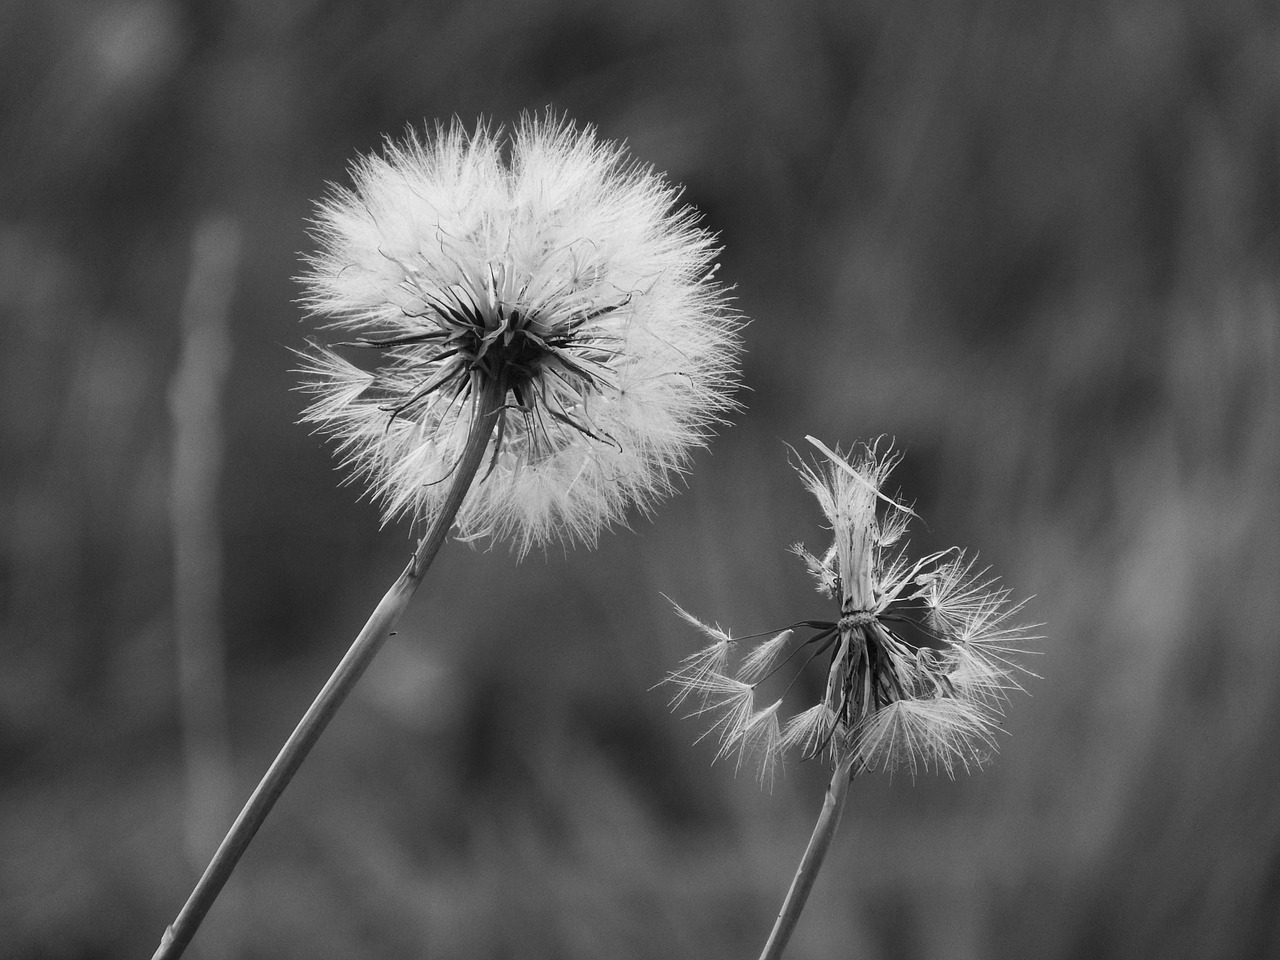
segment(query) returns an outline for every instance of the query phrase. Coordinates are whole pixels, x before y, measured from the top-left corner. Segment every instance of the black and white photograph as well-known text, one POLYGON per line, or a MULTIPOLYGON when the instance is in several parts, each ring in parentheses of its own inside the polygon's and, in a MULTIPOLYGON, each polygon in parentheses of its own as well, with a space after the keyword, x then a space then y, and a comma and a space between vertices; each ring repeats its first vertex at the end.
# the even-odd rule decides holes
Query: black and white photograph
POLYGON ((0 0, 0 960, 1280 960, 1280 8, 1244 0, 0 0))

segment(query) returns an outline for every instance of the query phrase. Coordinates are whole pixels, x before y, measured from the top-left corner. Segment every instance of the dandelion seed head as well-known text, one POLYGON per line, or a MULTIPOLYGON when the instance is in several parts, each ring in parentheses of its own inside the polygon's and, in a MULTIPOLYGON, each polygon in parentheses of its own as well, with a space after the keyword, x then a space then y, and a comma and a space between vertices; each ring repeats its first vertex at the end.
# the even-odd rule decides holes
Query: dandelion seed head
POLYGON ((384 518, 433 519, 470 428, 472 399, 483 386, 495 386, 505 400, 483 467, 457 517, 460 537, 511 539, 519 552, 553 540, 590 542, 634 505, 644 512, 669 493, 692 453, 734 408, 739 325, 724 290, 712 277, 716 243, 666 179, 627 158, 624 149, 549 116, 525 118, 510 134, 481 125, 469 132, 458 123, 386 143, 383 152, 360 159, 352 169, 352 187, 334 187, 313 220, 317 251, 308 261, 303 302, 311 314, 349 339, 343 344, 314 347, 303 356, 304 389, 313 395, 303 420, 334 438, 346 465, 383 506, 384 518))
MULTIPOLYGON (((992 575, 956 547, 913 560, 902 540, 914 511, 882 490, 900 456, 882 441, 845 454, 813 441, 826 459, 797 465, 804 485, 816 498, 833 535, 830 548, 820 557, 798 545, 792 548, 813 574, 820 590, 839 605, 826 619, 804 619, 748 649, 710 648, 700 656, 696 679, 686 667, 667 676, 685 696, 697 689, 721 745, 716 759, 754 757, 766 782, 787 751, 837 764, 851 760, 853 770, 933 770, 950 775, 979 768, 995 751, 1000 715, 1009 692, 1021 689, 1019 657, 1036 637, 1016 619, 1022 609, 992 575), (822 698, 782 720, 783 706, 804 670, 825 672, 822 698), (783 694, 764 711, 754 711, 754 697, 770 683, 783 683, 783 694)), ((682 616, 713 637, 712 630, 681 609, 682 616)))

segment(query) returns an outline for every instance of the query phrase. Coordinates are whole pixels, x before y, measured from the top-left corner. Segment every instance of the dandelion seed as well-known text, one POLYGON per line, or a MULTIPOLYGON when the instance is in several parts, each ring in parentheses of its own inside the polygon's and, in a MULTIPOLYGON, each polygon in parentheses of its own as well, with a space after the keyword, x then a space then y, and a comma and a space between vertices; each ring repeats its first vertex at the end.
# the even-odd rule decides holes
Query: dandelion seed
POLYGON ((483 126, 468 134, 459 124, 424 135, 414 133, 355 164, 352 189, 337 187, 319 209, 314 226, 319 248, 305 277, 307 308, 349 338, 344 345, 313 348, 304 358, 305 389, 315 396, 303 419, 334 438, 347 466, 383 506, 385 520, 405 516, 429 523, 440 509, 470 426, 470 399, 485 384, 501 392, 503 407, 481 472, 456 517, 462 538, 512 538, 518 553, 552 540, 591 542, 635 504, 644 512, 666 494, 710 431, 734 408, 738 323, 714 274, 715 240, 677 200, 679 191, 656 173, 627 159, 622 148, 548 117, 524 119, 509 136, 483 126), (338 351, 365 351, 369 370, 338 351))
POLYGON ((834 727, 837 719, 836 715, 824 702, 820 702, 792 717, 787 723, 782 733, 780 748, 783 753, 796 748, 806 758, 818 755, 834 727))
POLYGON ((722 741, 717 756, 717 760, 732 753, 741 738, 741 732, 749 722, 754 710, 754 692, 752 686, 724 677, 717 677, 714 683, 708 684, 706 703, 697 714, 719 714, 701 739, 715 735, 722 741))
POLYGON ((767 641, 756 646, 744 659, 737 676, 747 682, 755 683, 767 674, 774 666, 794 635, 794 631, 789 629, 781 632, 767 641))
POLYGON ((744 718, 739 726, 728 732, 722 744, 720 756, 725 756, 736 751, 738 755, 737 766, 739 770, 746 759, 750 756, 758 766, 758 778, 762 784, 772 783, 780 753, 781 739, 778 713, 783 701, 779 699, 769 706, 744 718))
POLYGON ((672 603, 678 615, 711 639, 709 645, 684 658, 674 675, 680 678, 676 692, 669 704, 674 708, 680 706, 692 694, 696 694, 704 707, 713 695, 722 691, 722 682, 728 662, 729 652, 734 643, 733 639, 724 631, 701 622, 678 605, 672 603))

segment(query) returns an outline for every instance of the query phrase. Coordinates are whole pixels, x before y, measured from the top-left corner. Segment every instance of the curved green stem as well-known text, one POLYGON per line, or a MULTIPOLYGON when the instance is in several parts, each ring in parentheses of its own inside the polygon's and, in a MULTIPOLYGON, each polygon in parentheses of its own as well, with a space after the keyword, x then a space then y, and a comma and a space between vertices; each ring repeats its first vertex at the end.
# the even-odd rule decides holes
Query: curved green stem
POLYGON ((838 763, 829 786, 815 827, 766 945, 759 960, 779 960, 794 930, 822 864, 840 819, 850 780, 853 754, 838 763))
POLYGON ((484 459, 485 452, 501 411, 504 393, 497 386, 477 387, 467 442, 454 472, 450 492, 430 528, 419 542, 411 560, 381 600, 349 650, 297 725, 227 834, 175 921, 167 928, 152 960, 175 960, 180 957, 265 818, 359 678, 396 625, 444 541, 484 459))

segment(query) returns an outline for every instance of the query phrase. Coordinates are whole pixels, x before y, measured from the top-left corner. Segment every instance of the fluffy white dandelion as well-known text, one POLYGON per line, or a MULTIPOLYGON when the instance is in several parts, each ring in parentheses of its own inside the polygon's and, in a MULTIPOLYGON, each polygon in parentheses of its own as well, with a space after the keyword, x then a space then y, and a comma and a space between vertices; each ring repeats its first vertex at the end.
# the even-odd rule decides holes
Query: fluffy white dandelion
POLYGON ((955 547, 913 561, 899 543, 914 512, 881 490, 900 455, 872 444, 851 457, 808 438, 824 455, 825 463, 798 465, 802 481, 818 502, 834 536, 828 549, 820 556, 795 546, 822 591, 839 606, 835 619, 805 619, 735 657, 737 642, 718 628, 707 628, 681 609, 680 614, 714 639, 712 645, 691 655, 667 680, 678 689, 672 704, 679 705, 694 692, 721 743, 719 757, 754 755, 766 780, 784 752, 796 748, 806 757, 821 755, 853 772, 870 769, 934 769, 949 773, 978 766, 995 750, 1000 710, 1008 691, 1017 688, 1017 657, 1034 637, 1014 620, 1022 605, 1009 603, 1009 593, 955 547), (822 670, 821 698, 779 725, 777 686, 793 694, 797 677, 807 669, 822 670), (756 692, 768 689, 766 708, 756 709, 756 692))
POLYGON ((524 119, 510 134, 480 126, 468 133, 460 124, 409 137, 354 165, 352 188, 334 188, 314 220, 319 248, 304 279, 308 309, 350 340, 307 353, 305 389, 315 395, 303 418, 335 439, 347 464, 382 504, 386 519, 406 516, 429 523, 439 513, 474 421, 474 401, 488 389, 499 397, 500 411, 478 476, 456 516, 461 537, 511 538, 520 552, 553 539, 591 541, 635 504, 644 510, 665 495, 709 432, 733 407, 739 325, 713 272, 717 243, 667 179, 627 158, 624 148, 549 117, 524 119))
MULTIPOLYGON (((481 125, 469 134, 458 124, 387 144, 383 153, 355 164, 352 188, 335 187, 314 221, 319 250, 310 260, 304 303, 349 342, 304 352, 305 388, 315 396, 303 419, 335 438, 347 462, 384 506, 386 519, 407 515, 423 526, 413 555, 283 747, 223 842, 155 953, 155 960, 179 958, 255 833, 340 705, 392 631, 447 536, 511 538, 519 552, 553 539, 590 541, 634 504, 645 510, 665 493, 714 425, 733 407, 739 325, 714 274, 715 239, 678 200, 678 190, 650 169, 627 160, 623 149, 549 117, 524 119, 509 136, 481 125), (343 351, 360 349, 372 363, 356 363, 343 351)), ((733 732, 740 751, 775 738, 776 723, 746 717, 733 732)), ((690 683, 719 676, 722 664, 690 668, 690 683)), ((712 685, 699 693, 723 707, 724 693, 712 685)))
POLYGON ((837 828, 853 774, 874 769, 932 769, 949 773, 978 766, 995 750, 1001 708, 1009 691, 1017 688, 1018 657, 1033 638, 1029 629, 1014 622, 1023 605, 1009 602, 1009 593, 955 547, 913 561, 900 542, 915 511, 883 493, 884 482, 901 457, 872 443, 848 455, 807 437, 826 459, 815 464, 800 461, 798 471, 831 526, 832 544, 819 556, 798 544, 792 549, 805 563, 819 588, 838 608, 825 619, 801 619, 782 631, 736 639, 718 626, 711 628, 677 606, 677 613, 711 640, 665 679, 676 688, 672 707, 695 703, 693 715, 710 721, 705 736, 720 740, 715 759, 756 760, 761 781, 769 783, 787 751, 828 760, 834 771, 811 837, 760 958, 779 960, 793 932, 837 828), (785 720, 784 705, 805 688, 822 693, 785 720), (819 674, 808 684, 796 684, 809 670, 819 674), (736 649, 748 638, 760 641, 747 651, 736 649))

